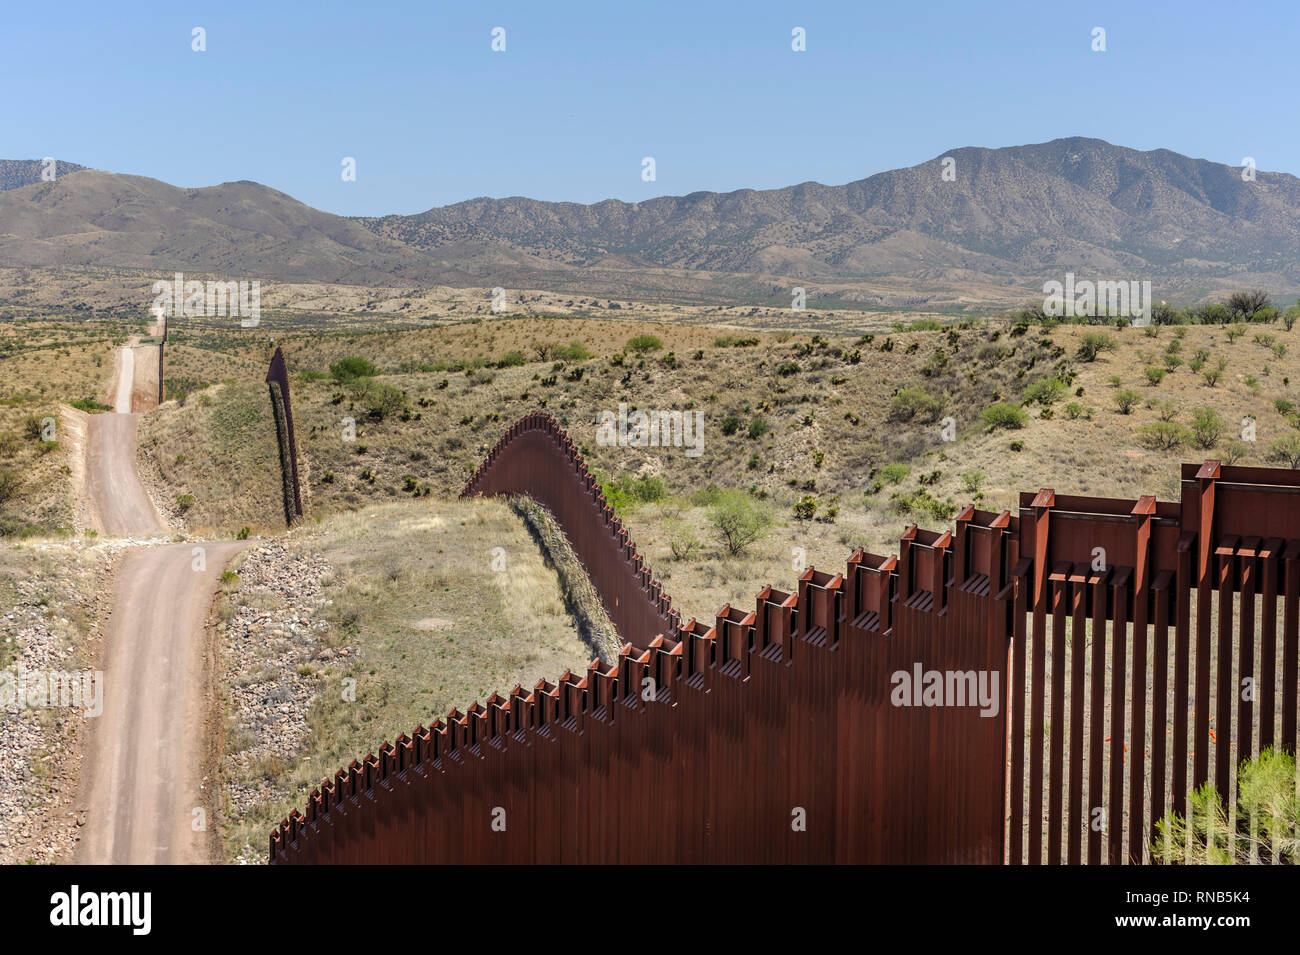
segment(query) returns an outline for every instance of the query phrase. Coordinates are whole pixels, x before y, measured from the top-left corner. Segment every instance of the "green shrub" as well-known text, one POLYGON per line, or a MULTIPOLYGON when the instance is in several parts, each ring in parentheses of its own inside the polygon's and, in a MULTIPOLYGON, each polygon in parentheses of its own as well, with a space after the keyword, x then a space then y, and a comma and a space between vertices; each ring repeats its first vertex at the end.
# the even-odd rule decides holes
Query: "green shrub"
POLYGON ((179 495, 176 499, 176 507, 179 512, 183 514, 189 511, 195 503, 195 499, 193 495, 186 493, 179 495))
POLYGON ((1223 464, 1231 466, 1236 464, 1244 458, 1249 452, 1247 444, 1243 441, 1233 439, 1224 442, 1219 448, 1218 457, 1223 464))
POLYGON ((957 505, 950 500, 945 501, 935 498, 925 488, 919 488, 911 493, 898 492, 891 496, 891 505, 900 514, 924 513, 929 515, 937 521, 942 522, 950 521, 956 512, 957 505))
POLYGON ((818 504, 815 498, 810 494, 799 499, 794 506, 794 516, 800 520, 811 520, 815 515, 817 510, 818 504))
POLYGON ((1027 402, 1036 402, 1046 407, 1050 406, 1064 396, 1068 388, 1067 383, 1059 378, 1052 377, 1041 379, 1024 390, 1023 396, 1027 402))
POLYGON ((627 350, 642 354, 654 351, 660 351, 663 347, 663 343, 658 337, 651 334, 643 334, 630 338, 625 346, 627 350))
POLYGON ((1300 863, 1300 799, 1297 792, 1295 756, 1269 747, 1255 758, 1243 761, 1237 773, 1237 803, 1230 813, 1213 784, 1207 782, 1190 795, 1190 813, 1186 818, 1173 810, 1157 823, 1151 850, 1154 861, 1177 864, 1246 864, 1258 861, 1295 865, 1300 863))
POLYGON ((1087 332, 1082 336, 1077 353, 1079 360, 1087 362, 1094 362, 1103 351, 1113 350, 1116 346, 1116 341, 1111 335, 1100 332, 1087 332))
POLYGON ((754 440, 758 439, 768 432, 769 428, 768 422, 762 416, 753 418, 748 427, 747 432, 750 439, 754 440))
POLYGON ((1293 469, 1300 468, 1300 434, 1291 433, 1270 443, 1267 457, 1271 462, 1282 463, 1293 469))
POLYGON ((652 474, 605 481, 601 482, 601 489, 607 501, 616 513, 623 513, 631 507, 642 504, 659 502, 667 496, 667 488, 663 479, 652 474))
POLYGON ((1143 373, 1149 385, 1154 387, 1159 385, 1167 373, 1165 369, 1155 366, 1146 366, 1143 373))
POLYGON ((353 380, 353 394, 355 399, 361 403, 371 417, 379 420, 406 409, 408 404, 406 392, 388 383, 376 381, 372 378, 362 378, 353 380))
POLYGON ((671 553, 675 559, 685 561, 693 560, 698 556, 702 546, 702 542, 694 530, 685 524, 679 519, 672 519, 667 522, 667 537, 671 553))
POLYGON ((1226 359, 1220 358, 1213 367, 1207 368, 1201 373, 1208 386, 1215 387, 1226 369, 1227 364, 1226 359))
POLYGON ((1145 425, 1139 429, 1139 440, 1146 446, 1154 450, 1170 451, 1177 448, 1189 442, 1192 437, 1191 432, 1184 426, 1170 421, 1158 421, 1145 425))
POLYGON ((89 397, 70 402, 71 406, 85 412, 91 413, 98 412, 106 412, 114 410, 111 405, 104 404, 90 397, 89 397))
POLYGON ((715 535, 728 555, 737 556, 743 553, 763 532, 771 524, 771 518, 766 509, 751 495, 746 492, 737 490, 719 491, 708 511, 708 519, 714 530, 715 535))
POLYGON ((735 416, 728 416, 723 419, 721 429, 723 434, 727 436, 733 435, 738 431, 740 424, 739 418, 735 416))
POLYGON ((944 408, 943 399, 930 393, 920 386, 901 389, 892 399, 890 417, 895 420, 906 421, 914 419, 922 423, 931 423, 938 419, 944 408))
POLYGON ((889 484, 894 485, 898 484, 905 480, 909 472, 909 468, 906 464, 899 462, 894 462, 884 466, 881 470, 880 474, 883 480, 889 484))
POLYGON ((558 345, 551 348, 549 352, 549 359, 560 361, 586 361, 595 356, 578 340, 573 340, 567 345, 558 345))
POLYGON ((1021 407, 1005 402, 998 402, 985 409, 982 416, 985 423, 991 430, 1002 429, 1019 429, 1024 427, 1028 420, 1028 415, 1021 407))
POLYGON ((1221 415, 1211 407, 1204 407, 1193 410, 1192 429, 1195 441, 1198 447, 1203 450, 1210 450, 1218 444, 1226 424, 1221 415))
POLYGON ((1115 401, 1119 411, 1122 415, 1127 415, 1131 413, 1133 407, 1141 400, 1141 396, 1137 392, 1130 389, 1123 389, 1115 394, 1115 401))
POLYGON ((368 378, 378 374, 378 368, 366 359, 358 357, 348 357, 330 365, 330 374, 336 381, 345 382, 360 378, 368 378))

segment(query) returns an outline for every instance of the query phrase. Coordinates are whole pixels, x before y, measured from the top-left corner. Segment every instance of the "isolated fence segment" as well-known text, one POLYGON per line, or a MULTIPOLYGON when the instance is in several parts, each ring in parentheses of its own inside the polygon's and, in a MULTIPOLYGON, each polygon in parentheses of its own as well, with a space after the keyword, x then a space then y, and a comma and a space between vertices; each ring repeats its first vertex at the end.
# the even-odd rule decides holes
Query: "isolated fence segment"
POLYGON ((1295 751, 1300 594, 1300 471, 1186 465, 1180 502, 1072 497, 1045 490, 1022 496, 1019 515, 964 509, 950 533, 907 528, 895 557, 852 552, 842 574, 808 569, 789 592, 763 587, 751 610, 726 605, 709 623, 678 619, 568 438, 548 415, 531 415, 509 429, 465 488, 465 494, 527 493, 552 509, 627 642, 615 662, 510 691, 401 737, 312 792, 305 815, 293 814, 271 834, 270 859, 277 863, 779 862, 1117 863, 1146 861, 1156 821, 1209 778, 1210 764, 1227 800, 1236 763, 1273 741, 1295 751), (943 692, 938 700, 906 698, 932 673, 943 692), (1244 678, 1255 679, 1259 695, 1239 694, 1244 678))
POLYGON ((280 458, 285 515, 287 524, 292 525, 295 519, 303 517, 301 490, 299 480, 297 451, 286 363, 281 349, 277 347, 273 355, 266 378, 270 394, 277 435, 280 458))

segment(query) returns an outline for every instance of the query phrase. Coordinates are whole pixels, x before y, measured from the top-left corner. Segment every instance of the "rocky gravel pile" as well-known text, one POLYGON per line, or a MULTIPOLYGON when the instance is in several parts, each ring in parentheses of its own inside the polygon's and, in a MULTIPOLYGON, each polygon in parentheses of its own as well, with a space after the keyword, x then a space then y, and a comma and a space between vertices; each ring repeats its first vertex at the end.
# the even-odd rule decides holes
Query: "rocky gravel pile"
MULTIPOLYGON (((77 711, 21 708, 17 699, 4 692, 5 702, 0 720, 0 862, 8 864, 30 860, 45 861, 61 847, 41 844, 33 839, 32 824, 47 817, 59 796, 73 783, 59 755, 67 743, 68 723, 81 718, 77 711)), ((73 649, 59 632, 60 622, 47 607, 37 603, 37 583, 19 580, 16 585, 19 600, 0 617, 0 632, 6 648, 22 648, 5 668, 10 673, 74 669, 73 649)))
MULTIPOLYGON (((228 815, 235 820, 260 803, 281 801, 294 793, 280 777, 285 761, 302 749, 310 732, 307 718, 324 667, 355 652, 351 647, 330 648, 326 636, 329 627, 321 612, 330 602, 325 598, 322 582, 331 569, 321 554, 297 553, 279 541, 266 541, 248 552, 238 570, 239 584, 229 600, 233 615, 226 621, 222 641, 222 690, 225 696, 228 727, 221 771, 228 815)), ((264 862, 265 845, 244 845, 233 862, 264 862)))
POLYGON ((76 846, 79 828, 85 821, 84 809, 76 804, 79 777, 78 738, 86 730, 88 702, 80 708, 65 706, 23 706, 13 691, 16 681, 22 674, 79 673, 87 669, 111 595, 107 583, 113 556, 141 542, 126 539, 106 544, 32 544, 9 556, 8 577, 0 588, 0 670, 6 683, 0 691, 0 834, 0 864, 67 861, 76 846))

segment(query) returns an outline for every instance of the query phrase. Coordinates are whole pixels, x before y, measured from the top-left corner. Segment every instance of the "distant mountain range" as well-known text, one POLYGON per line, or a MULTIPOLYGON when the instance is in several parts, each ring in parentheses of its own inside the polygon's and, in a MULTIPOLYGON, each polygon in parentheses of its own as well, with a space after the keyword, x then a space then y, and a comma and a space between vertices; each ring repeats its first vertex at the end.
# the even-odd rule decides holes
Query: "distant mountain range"
POLYGON ((53 178, 83 170, 87 167, 71 163, 67 163, 51 160, 47 166, 46 160, 0 160, 0 191, 14 189, 45 181, 44 171, 48 168, 53 178))
POLYGON ((60 162, 57 182, 41 182, 39 161, 0 162, 0 265, 95 265, 164 270, 180 268, 285 280, 377 284, 441 284, 547 288, 613 296, 743 301, 780 298, 794 282, 831 301, 948 306, 1002 297, 1011 302, 1068 270, 1089 278, 1151 278, 1159 298, 1193 298, 1225 288, 1257 286, 1285 295, 1300 289, 1300 178, 1261 170, 1244 179, 1241 169, 1160 150, 1141 152, 1082 137, 1035 145, 956 149, 931 161, 839 186, 806 183, 776 190, 702 193, 630 203, 612 200, 586 205, 516 198, 471 200, 413 215, 350 219, 321 212, 257 183, 238 182, 200 189, 180 189, 146 178, 98 172, 60 162))

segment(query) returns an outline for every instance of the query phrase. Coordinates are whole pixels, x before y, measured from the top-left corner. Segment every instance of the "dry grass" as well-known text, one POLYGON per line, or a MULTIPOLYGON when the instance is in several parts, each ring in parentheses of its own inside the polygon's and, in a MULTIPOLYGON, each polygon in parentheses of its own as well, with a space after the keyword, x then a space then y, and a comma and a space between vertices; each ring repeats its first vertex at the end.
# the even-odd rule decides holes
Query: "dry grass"
POLYGON ((113 349, 126 331, 116 324, 23 321, 0 324, 0 470, 18 481, 6 500, 0 500, 0 532, 7 535, 66 534, 73 528, 73 506, 67 443, 61 441, 58 404, 84 399, 105 400, 113 370, 113 349), (28 432, 30 420, 38 432, 45 418, 55 419, 53 442, 28 432))
POLYGON ((180 513, 178 501, 182 495, 191 495, 194 504, 180 516, 189 531, 231 537, 244 525, 256 532, 284 530, 284 515, 275 428, 266 384, 259 381, 242 380, 234 383, 219 385, 190 397, 183 406, 170 401, 139 420, 139 454, 141 469, 147 480, 164 489, 159 502, 173 517, 180 513))
POLYGON ((546 564, 524 525, 503 500, 458 502, 400 502, 375 506, 295 531, 288 539, 297 552, 324 555, 334 570, 326 582, 332 646, 355 648, 354 653, 315 665, 320 687, 309 717, 309 734, 298 753, 286 754, 273 779, 280 795, 226 826, 226 838, 233 857, 249 841, 260 847, 269 829, 293 808, 300 808, 311 788, 335 770, 374 751, 383 742, 487 696, 585 667, 592 657, 566 611, 557 576, 546 564), (346 676, 356 679, 355 703, 344 701, 337 688, 346 676), (492 570, 493 549, 504 548, 505 571, 492 570))
MULTIPOLYGON (((454 495, 506 425, 538 407, 553 412, 582 447, 589 464, 609 476, 652 475, 664 479, 671 513, 708 540, 707 514, 691 496, 709 487, 749 487, 766 497, 779 521, 747 559, 671 560, 663 509, 643 508, 629 515, 631 530, 685 612, 711 615, 724 601, 746 603, 763 582, 786 587, 795 574, 796 547, 809 565, 839 569, 852 545, 887 554, 907 523, 946 527, 942 513, 899 505, 923 491, 950 511, 968 502, 990 510, 1017 509, 1019 492, 1050 486, 1062 494, 1177 497, 1177 463, 1220 453, 1188 446, 1161 452, 1143 445, 1140 429, 1172 409, 1177 422, 1189 423, 1195 407, 1214 406, 1229 424, 1220 448, 1248 414, 1257 417, 1256 442, 1246 445, 1242 463, 1265 464, 1267 444, 1293 427, 1273 404, 1291 393, 1289 378, 1300 371, 1292 350, 1280 358, 1251 338, 1261 332, 1282 345, 1299 334, 1262 326, 1230 345, 1222 328, 1106 329, 1117 345, 1093 363, 1075 359, 1085 328, 1068 325, 1015 337, 999 322, 973 329, 892 333, 861 345, 857 339, 763 336, 754 347, 715 347, 721 329, 531 318, 377 334, 289 337, 283 341, 293 372, 320 371, 343 356, 363 356, 388 371, 457 360, 495 362, 511 351, 523 351, 528 363, 518 367, 394 373, 379 379, 406 392, 408 412, 374 420, 350 387, 330 381, 294 381, 293 394, 305 495, 312 513, 324 515, 406 495, 454 495), (705 414, 705 453, 692 459, 679 448, 607 448, 596 445, 595 416, 622 403, 634 408, 700 410, 705 414), (1029 404, 1026 427, 990 432, 979 415, 995 398, 1015 401, 1030 382, 1066 369, 1075 377, 1050 412, 1029 404), (956 441, 944 442, 937 422, 891 421, 891 396, 904 386, 921 386, 944 396, 943 414, 955 418, 956 441), (1184 362, 1202 349, 1228 365, 1214 388, 1184 364, 1152 387, 1142 369, 1159 362, 1179 331, 1184 362), (598 357, 576 362, 538 361, 539 349, 580 341, 598 357), (659 352, 616 359, 628 338, 650 329, 665 342, 659 352), (820 517, 838 508, 834 524, 793 520, 794 502, 814 496, 820 517), (1142 396, 1131 414, 1118 413, 1112 376, 1142 396), (890 462, 908 464, 908 476, 894 487, 872 473, 890 462), (746 431, 757 417, 770 429, 755 440, 746 431), (942 369, 925 374, 937 351, 949 357, 942 369), (344 418, 356 422, 356 441, 345 441, 344 418), (1064 409, 1073 402, 1088 410, 1071 420, 1064 409), (788 361, 799 369, 783 377, 776 369, 788 361), (722 434, 726 419, 736 418, 736 433, 722 434)), ((193 467, 220 468, 249 449, 215 440, 203 420, 235 397, 256 406, 266 472, 274 469, 271 417, 262 391, 250 382, 191 399, 186 409, 164 409, 148 433, 178 429, 193 467)), ((217 513, 200 501, 195 522, 275 525, 281 505, 269 472, 238 499, 217 482, 207 494, 222 502, 217 513)), ((183 469, 160 467, 174 497, 204 483, 183 469)), ((238 361, 253 347, 240 344, 238 361)))

